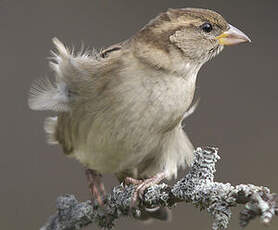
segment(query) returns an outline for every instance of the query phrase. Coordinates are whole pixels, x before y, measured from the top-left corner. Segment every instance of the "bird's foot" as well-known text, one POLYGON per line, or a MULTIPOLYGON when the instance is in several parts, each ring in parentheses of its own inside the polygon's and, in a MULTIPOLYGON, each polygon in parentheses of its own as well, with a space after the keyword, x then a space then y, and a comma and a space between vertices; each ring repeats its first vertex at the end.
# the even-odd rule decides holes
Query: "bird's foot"
POLYGON ((159 173, 154 176, 150 178, 143 180, 139 180, 129 177, 128 176, 125 180, 125 184, 132 184, 136 186, 136 187, 131 200, 131 207, 135 207, 138 199, 138 197, 142 198, 145 190, 149 187, 153 185, 157 184, 162 181, 165 177, 165 173, 159 173))
POLYGON ((106 193, 104 185, 102 182, 102 175, 96 171, 91 169, 88 169, 88 167, 85 171, 87 178, 89 187, 92 197, 92 201, 97 200, 98 204, 102 206, 103 206, 103 197, 105 197, 106 193))

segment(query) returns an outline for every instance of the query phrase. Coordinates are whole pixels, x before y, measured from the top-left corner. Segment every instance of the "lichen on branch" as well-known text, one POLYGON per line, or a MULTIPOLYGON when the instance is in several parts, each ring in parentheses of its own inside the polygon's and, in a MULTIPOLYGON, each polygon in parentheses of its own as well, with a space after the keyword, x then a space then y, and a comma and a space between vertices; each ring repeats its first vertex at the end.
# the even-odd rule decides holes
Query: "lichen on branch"
POLYGON ((128 186, 120 185, 114 187, 112 192, 105 198, 103 206, 99 206, 97 202, 92 203, 92 201, 78 202, 74 195, 65 195, 57 198, 57 211, 40 230, 76 230, 93 223, 102 228, 110 229, 115 225, 115 221, 122 216, 133 216, 140 215, 140 210, 160 206, 172 208, 179 202, 183 202, 190 203, 201 209, 205 209, 213 217, 212 229, 215 230, 227 228, 232 214, 231 208, 240 205, 244 205, 240 215, 240 223, 241 227, 247 226, 250 220, 258 216, 263 224, 269 224, 274 215, 278 215, 278 194, 271 194, 268 188, 262 186, 248 185, 243 184, 235 186, 228 183, 214 182, 215 165, 219 157, 217 148, 211 147, 205 148, 196 148, 194 155, 195 155, 193 164, 186 175, 172 186, 170 186, 164 183, 150 187, 145 191, 144 195, 139 201, 138 208, 130 208, 131 198, 135 187, 132 185, 128 186))

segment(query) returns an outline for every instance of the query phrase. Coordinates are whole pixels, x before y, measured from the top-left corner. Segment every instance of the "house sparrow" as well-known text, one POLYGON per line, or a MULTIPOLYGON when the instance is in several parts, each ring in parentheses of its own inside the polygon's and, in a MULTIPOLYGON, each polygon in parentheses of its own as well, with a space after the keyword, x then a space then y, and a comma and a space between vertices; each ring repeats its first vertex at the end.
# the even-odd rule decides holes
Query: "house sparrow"
MULTIPOLYGON (((54 110, 58 115, 46 119, 45 128, 48 135, 50 144, 60 144, 65 154, 79 160, 87 169, 87 174, 92 192, 101 203, 100 195, 105 191, 100 182, 101 174, 108 173, 115 174, 120 180, 137 185, 133 201, 149 186, 166 178, 176 177, 178 168, 192 163, 193 155, 193 146, 181 126, 183 120, 188 114, 193 99, 197 74, 202 65, 220 52, 225 45, 232 45, 244 42, 250 42, 249 38, 242 32, 226 22, 224 18, 216 12, 205 9, 185 8, 181 9, 170 9, 152 20, 138 32, 129 39, 99 52, 82 52, 75 54, 68 49, 57 39, 53 39, 57 51, 53 53, 53 57, 50 65, 55 73, 55 80, 51 81, 47 79, 36 82, 31 89, 29 101, 30 108, 36 110, 54 110)), ((161 208, 152 210, 146 210, 141 219, 157 218, 162 219, 167 219, 167 215, 161 208)))

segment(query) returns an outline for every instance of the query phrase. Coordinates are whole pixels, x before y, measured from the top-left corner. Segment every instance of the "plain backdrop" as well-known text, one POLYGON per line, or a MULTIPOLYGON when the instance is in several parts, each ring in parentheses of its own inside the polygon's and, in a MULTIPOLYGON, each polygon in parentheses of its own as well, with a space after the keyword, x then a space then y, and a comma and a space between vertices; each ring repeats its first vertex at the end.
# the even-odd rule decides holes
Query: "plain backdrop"
MULTIPOLYGON (((28 109, 27 102, 28 91, 32 81, 45 75, 51 75, 48 65, 49 52, 53 47, 50 39, 55 36, 68 44, 77 47, 83 42, 85 46, 99 49, 126 39, 159 13, 169 8, 188 7, 200 7, 214 9, 221 13, 228 22, 244 31, 252 39, 252 43, 227 48, 217 57, 202 68, 198 76, 197 93, 201 100, 198 109, 186 122, 185 127, 195 146, 219 146, 221 159, 217 166, 216 180, 234 184, 247 183, 269 186, 273 192, 278 192, 277 169, 278 156, 277 152, 278 90, 277 52, 278 30, 277 1, 273 0, 235 0, 231 1, 223 0, 136 0, 0 0, 0 95, 1 104, 0 121, 1 148, 0 171, 0 229, 14 230, 21 229, 31 230, 39 228, 55 210, 55 201, 57 196, 67 193, 75 194, 79 200, 88 200, 89 194, 83 168, 79 163, 64 156, 59 146, 48 146, 42 126, 45 117, 51 114, 47 112, 35 112, 28 109)), ((192 229, 205 230, 211 228, 211 220, 206 212, 201 212, 190 204, 180 203, 173 211, 173 221, 169 224, 158 222, 145 225, 128 218, 122 218, 117 222, 116 229, 150 230, 177 229, 192 229)), ((239 209, 235 208, 229 229, 239 229, 239 209)), ((247 230, 265 229, 256 219, 248 226, 247 230)), ((104 177, 108 188, 117 183, 113 176, 109 175, 104 177)), ((278 217, 268 229, 273 230, 278 228, 278 217)), ((86 229, 97 229, 92 225, 86 229)))

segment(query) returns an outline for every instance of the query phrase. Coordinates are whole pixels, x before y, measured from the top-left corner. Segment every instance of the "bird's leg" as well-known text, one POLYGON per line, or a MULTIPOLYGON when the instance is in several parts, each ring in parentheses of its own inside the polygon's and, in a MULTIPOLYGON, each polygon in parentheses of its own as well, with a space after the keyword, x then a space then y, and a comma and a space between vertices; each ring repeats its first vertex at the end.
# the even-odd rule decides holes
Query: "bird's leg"
POLYGON ((91 169, 86 168, 85 172, 87 177, 89 187, 92 197, 93 201, 96 198, 99 204, 99 205, 103 205, 103 203, 102 196, 103 198, 106 194, 105 190, 104 185, 102 182, 102 175, 96 171, 91 169))
POLYGON ((125 181, 126 184, 131 184, 136 185, 136 188, 133 195, 131 202, 131 206, 133 206, 134 207, 138 199, 138 196, 142 197, 146 189, 151 186, 157 184, 165 178, 165 173, 161 172, 163 173, 159 173, 152 177, 144 180, 139 180, 129 177, 126 178, 125 181))

